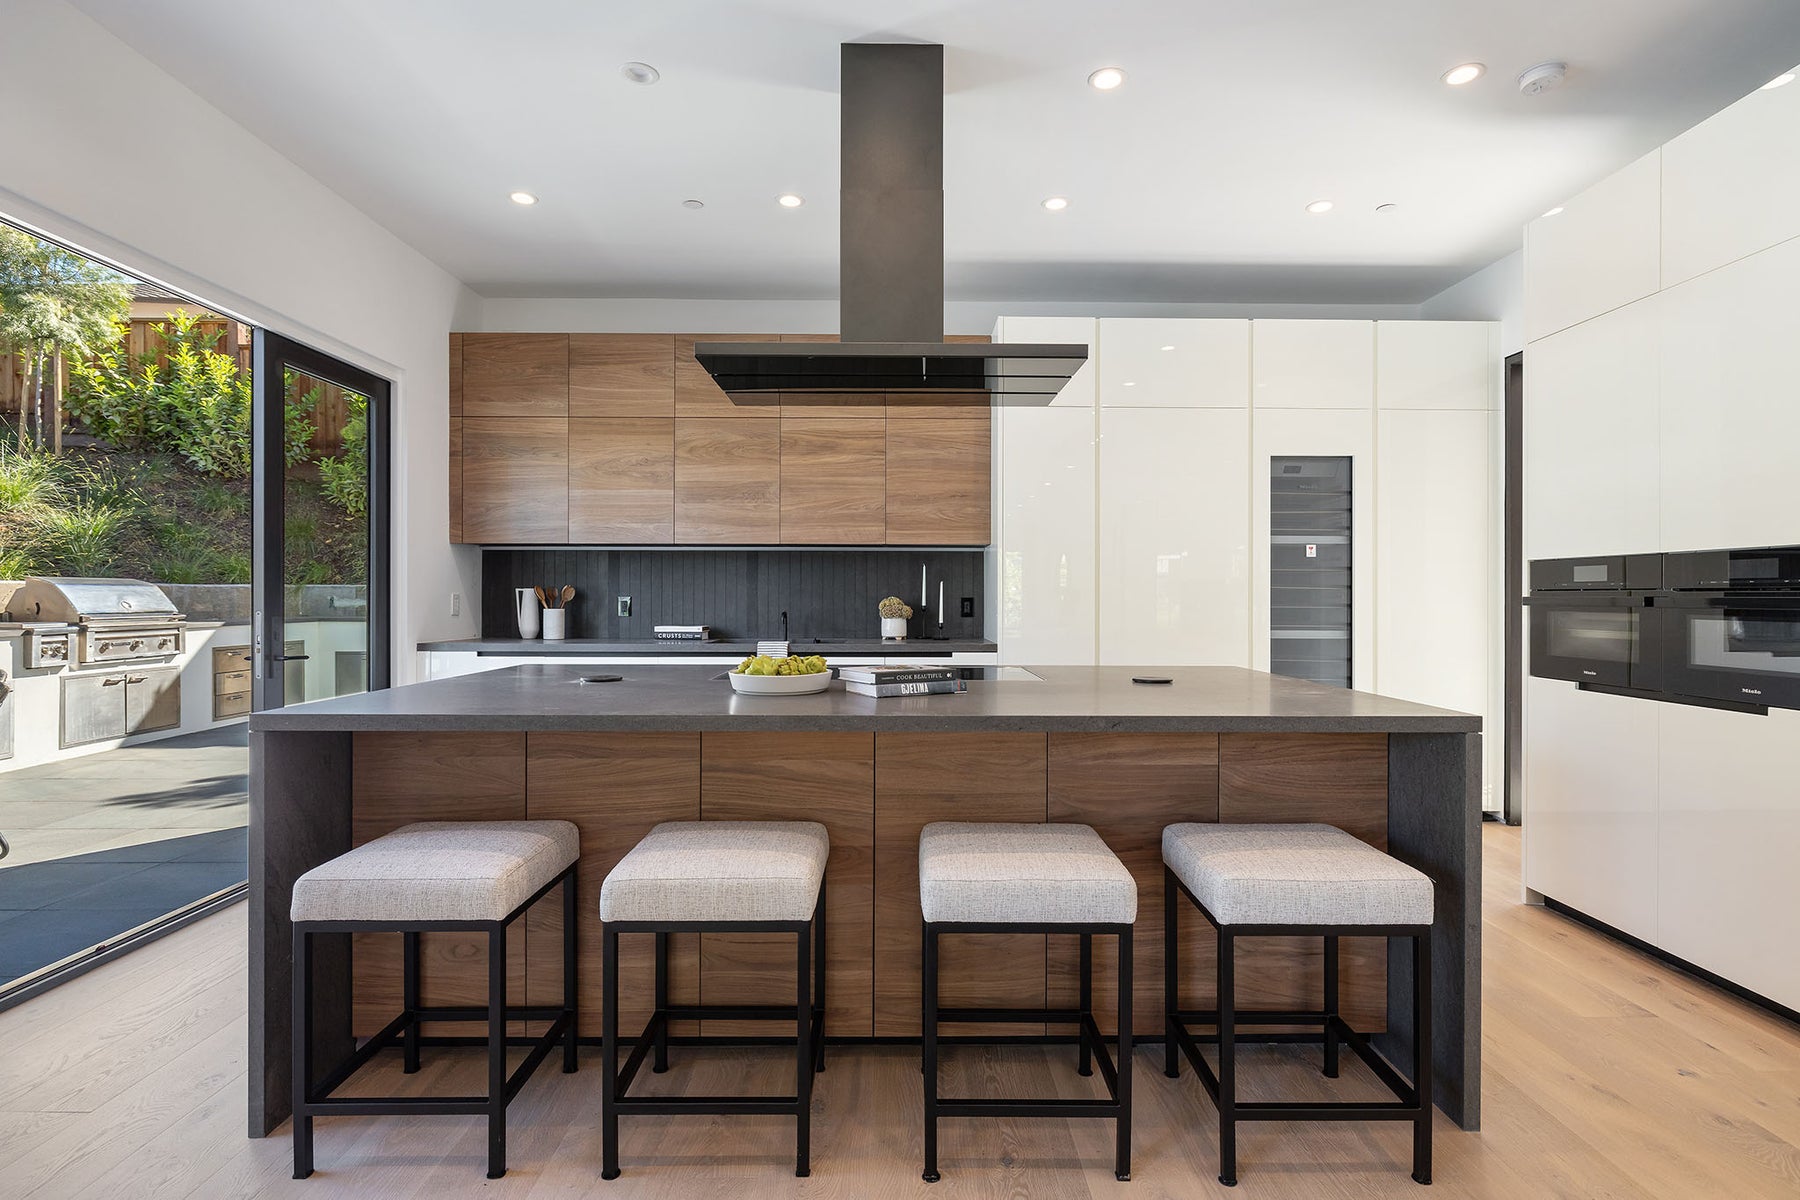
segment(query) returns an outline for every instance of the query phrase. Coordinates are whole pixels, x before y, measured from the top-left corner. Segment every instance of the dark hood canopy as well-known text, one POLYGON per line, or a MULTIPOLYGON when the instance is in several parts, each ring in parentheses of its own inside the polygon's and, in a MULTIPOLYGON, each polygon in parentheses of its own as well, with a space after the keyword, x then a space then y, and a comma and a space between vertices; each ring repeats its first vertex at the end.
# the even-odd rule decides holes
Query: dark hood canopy
POLYGON ((842 47, 840 242, 840 343, 699 343, 694 356, 726 393, 819 392, 866 394, 875 403, 888 391, 988 391, 995 404, 1047 404, 1088 357, 1085 344, 1008 344, 1003 349, 988 344, 944 341, 942 142, 943 46, 922 44, 845 43, 842 47))

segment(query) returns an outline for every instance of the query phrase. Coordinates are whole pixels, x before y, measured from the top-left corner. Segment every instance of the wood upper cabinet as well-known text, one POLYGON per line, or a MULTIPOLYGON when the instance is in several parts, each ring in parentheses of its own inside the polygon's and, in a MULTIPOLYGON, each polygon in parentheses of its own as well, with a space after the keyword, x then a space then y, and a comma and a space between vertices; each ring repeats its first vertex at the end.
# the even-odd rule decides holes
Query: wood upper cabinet
POLYGON ((780 422, 780 541, 785 544, 879 544, 885 540, 886 456, 884 423, 861 418, 790 416, 785 409, 780 422))
POLYGON ((574 543, 658 544, 674 541, 675 422, 673 418, 572 418, 569 422, 569 540, 574 543))
POLYGON ((698 342, 778 342, 780 337, 772 334, 682 334, 674 337, 674 367, 675 415, 679 417, 770 418, 779 414, 779 396, 774 394, 744 395, 735 399, 719 389, 707 372, 694 358, 694 345, 698 342))
POLYGON ((675 413, 675 335, 666 334, 570 334, 568 348, 569 415, 573 418, 670 418, 675 413))
POLYGON ((464 541, 462 522, 462 468, 463 372, 462 367, 463 333, 452 333, 449 337, 448 380, 448 421, 449 429, 448 468, 450 541, 457 544, 464 541))
POLYGON ((675 418, 675 542, 685 544, 772 544, 779 540, 780 419, 679 418, 675 418))
POLYGON ((564 418, 500 418, 467 416, 462 422, 462 533, 465 540, 476 543, 566 543, 569 539, 569 422, 564 418))
POLYGON ((983 406, 980 419, 932 417, 889 419, 886 424, 886 544, 894 545, 987 545, 990 540, 991 471, 989 411, 983 406))
POLYGON ((468 333, 462 335, 463 410, 466 417, 566 417, 569 410, 569 334, 468 333))

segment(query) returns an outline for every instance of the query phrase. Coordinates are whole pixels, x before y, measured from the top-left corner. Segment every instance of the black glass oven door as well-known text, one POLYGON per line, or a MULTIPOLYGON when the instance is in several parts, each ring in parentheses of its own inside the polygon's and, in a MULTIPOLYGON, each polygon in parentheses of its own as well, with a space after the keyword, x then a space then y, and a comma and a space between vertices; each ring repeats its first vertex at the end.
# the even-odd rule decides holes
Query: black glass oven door
POLYGON ((1639 601, 1622 597, 1577 597, 1535 594, 1530 605, 1531 639, 1531 674, 1535 676, 1622 687, 1631 686, 1633 669, 1638 657, 1639 601))
POLYGON ((1683 595, 1663 611, 1667 632, 1664 650, 1665 686, 1669 691, 1688 696, 1800 709, 1800 595, 1766 596, 1683 595))

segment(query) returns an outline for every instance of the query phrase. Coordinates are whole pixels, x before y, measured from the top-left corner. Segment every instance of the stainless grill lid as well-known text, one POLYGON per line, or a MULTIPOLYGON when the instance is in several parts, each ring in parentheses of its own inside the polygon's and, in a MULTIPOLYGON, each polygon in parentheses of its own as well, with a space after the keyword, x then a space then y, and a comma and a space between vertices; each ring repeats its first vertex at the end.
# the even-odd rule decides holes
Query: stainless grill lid
POLYGON ((13 619, 19 621, 59 621, 74 623, 97 617, 159 617, 173 619, 181 615, 163 590, 147 582, 129 579, 28 577, 11 598, 9 608, 13 619))

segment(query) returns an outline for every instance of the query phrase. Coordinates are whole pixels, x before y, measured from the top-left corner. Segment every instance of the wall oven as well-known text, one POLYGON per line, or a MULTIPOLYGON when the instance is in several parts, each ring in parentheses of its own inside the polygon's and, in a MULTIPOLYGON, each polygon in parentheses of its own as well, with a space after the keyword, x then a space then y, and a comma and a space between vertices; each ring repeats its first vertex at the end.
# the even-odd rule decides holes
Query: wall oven
POLYGON ((1660 686, 1661 657, 1655 644, 1656 618, 1649 606, 1651 593, 1661 585, 1661 555, 1645 554, 1534 561, 1530 566, 1531 595, 1529 605, 1531 675, 1610 687, 1653 688, 1660 686))
POLYGON ((1657 599, 1664 689, 1681 696, 1751 705, 1800 708, 1800 546, 1673 553, 1664 556, 1665 594, 1657 599))

